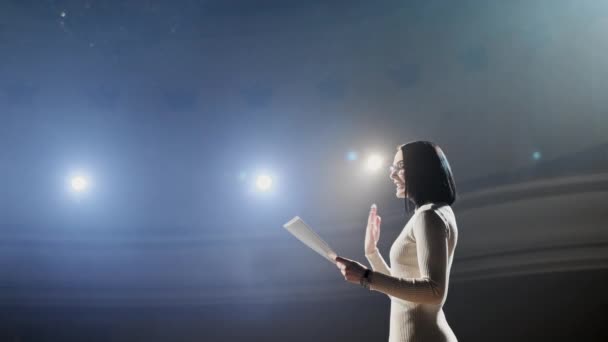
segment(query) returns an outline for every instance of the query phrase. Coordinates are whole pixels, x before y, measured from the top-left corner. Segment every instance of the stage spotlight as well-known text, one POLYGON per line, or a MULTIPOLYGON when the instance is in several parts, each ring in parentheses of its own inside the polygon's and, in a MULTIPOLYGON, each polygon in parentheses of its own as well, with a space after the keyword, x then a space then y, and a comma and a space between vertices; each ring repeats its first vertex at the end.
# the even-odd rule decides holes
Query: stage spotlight
POLYGON ((76 191, 77 192, 81 192, 86 190, 88 186, 88 182, 87 181, 84 177, 80 176, 76 176, 71 179, 71 184, 72 190, 76 191))
POLYGON ((367 168, 371 171, 375 171, 379 170, 382 166, 383 162, 383 158, 381 156, 377 155, 372 155, 368 158, 367 163, 367 168))
POLYGON ((541 152, 537 151, 535 151, 532 156, 533 159, 536 160, 540 160, 542 156, 541 152))
POLYGON ((256 180, 256 188, 260 191, 267 191, 271 188, 272 184, 272 179, 270 176, 266 175, 259 175, 256 180))

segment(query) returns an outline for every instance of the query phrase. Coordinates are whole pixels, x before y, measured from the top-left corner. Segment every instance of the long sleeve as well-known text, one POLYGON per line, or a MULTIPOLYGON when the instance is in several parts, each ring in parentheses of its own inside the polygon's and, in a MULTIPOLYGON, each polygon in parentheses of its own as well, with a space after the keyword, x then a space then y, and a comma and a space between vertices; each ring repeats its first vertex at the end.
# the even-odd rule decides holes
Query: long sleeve
POLYGON ((398 278, 379 272, 372 272, 370 289, 381 292, 393 297, 412 302, 428 304, 440 304, 443 300, 448 269, 448 233, 447 228, 442 219, 432 210, 422 212, 414 223, 413 233, 416 244, 416 251, 420 273, 420 278, 398 278))
POLYGON ((389 276, 391 275, 391 271, 389 267, 382 256, 377 248, 376 248, 374 252, 371 254, 365 254, 366 257, 372 267, 373 270, 389 276))

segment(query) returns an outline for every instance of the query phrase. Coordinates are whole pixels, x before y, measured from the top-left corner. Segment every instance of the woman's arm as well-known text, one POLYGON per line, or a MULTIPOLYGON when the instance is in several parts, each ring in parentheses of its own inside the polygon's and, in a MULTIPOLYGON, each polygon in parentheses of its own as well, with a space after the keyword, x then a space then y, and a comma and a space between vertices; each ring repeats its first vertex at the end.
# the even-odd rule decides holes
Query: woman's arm
POLYGON ((412 302, 430 304, 439 304, 443 300, 445 288, 448 263, 448 234, 446 225, 440 217, 432 210, 421 212, 414 224, 413 231, 417 249, 417 255, 420 272, 420 278, 400 278, 377 272, 371 274, 370 289, 381 292, 393 297, 412 302))
POLYGON ((373 270, 389 276, 391 275, 391 271, 389 267, 380 253, 377 247, 374 252, 371 254, 365 254, 366 257, 372 267, 373 270))

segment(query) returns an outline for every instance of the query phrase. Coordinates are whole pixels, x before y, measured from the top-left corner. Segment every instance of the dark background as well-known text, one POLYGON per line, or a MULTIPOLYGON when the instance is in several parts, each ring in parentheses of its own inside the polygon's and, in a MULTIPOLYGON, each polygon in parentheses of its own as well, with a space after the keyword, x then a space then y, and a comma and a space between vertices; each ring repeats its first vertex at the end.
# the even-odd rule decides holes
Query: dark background
MULTIPOLYGON (((374 295, 362 297, 350 302, 328 301, 303 301, 299 303, 274 303, 210 305, 180 308, 155 307, 143 308, 87 308, 18 309, 2 310, 3 341, 52 341, 59 340, 120 341, 148 341, 165 340, 188 341, 284 340, 297 341, 347 341, 388 340, 388 299, 374 295)), ((608 337, 604 312, 607 299, 601 279, 606 279, 606 271, 594 272, 577 272, 453 284, 444 311, 457 337, 464 341, 482 341, 488 339, 499 341, 568 341, 573 340, 602 341, 608 337)))

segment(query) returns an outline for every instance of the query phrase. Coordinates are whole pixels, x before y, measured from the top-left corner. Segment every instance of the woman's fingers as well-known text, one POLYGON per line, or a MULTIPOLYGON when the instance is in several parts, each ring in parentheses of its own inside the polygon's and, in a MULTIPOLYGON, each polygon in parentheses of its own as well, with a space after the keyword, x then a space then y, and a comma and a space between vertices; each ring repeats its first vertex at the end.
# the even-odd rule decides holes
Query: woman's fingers
POLYGON ((378 222, 379 222, 377 218, 374 220, 374 224, 372 226, 372 236, 374 241, 376 241, 378 240, 379 230, 378 222))
POLYGON ((338 268, 340 268, 343 273, 343 274, 350 268, 351 264, 350 260, 345 259, 340 257, 336 257, 336 264, 338 268))
POLYGON ((372 204, 368 217, 368 223, 367 221, 368 228, 371 224, 372 226, 375 224, 376 220, 377 206, 374 204, 372 204))
POLYGON ((340 268, 346 267, 350 262, 350 261, 341 257, 337 256, 335 259, 336 263, 336 265, 340 268))
POLYGON ((347 273, 347 265, 343 262, 345 261, 336 261, 336 264, 337 266, 340 270, 343 276, 346 277, 347 273))
POLYGON ((375 221, 375 216, 377 208, 375 204, 372 204, 368 217, 368 225, 373 224, 375 221))
POLYGON ((348 264, 345 263, 341 261, 337 261, 337 265, 340 270, 342 275, 347 279, 347 273, 349 272, 348 268, 348 264))

